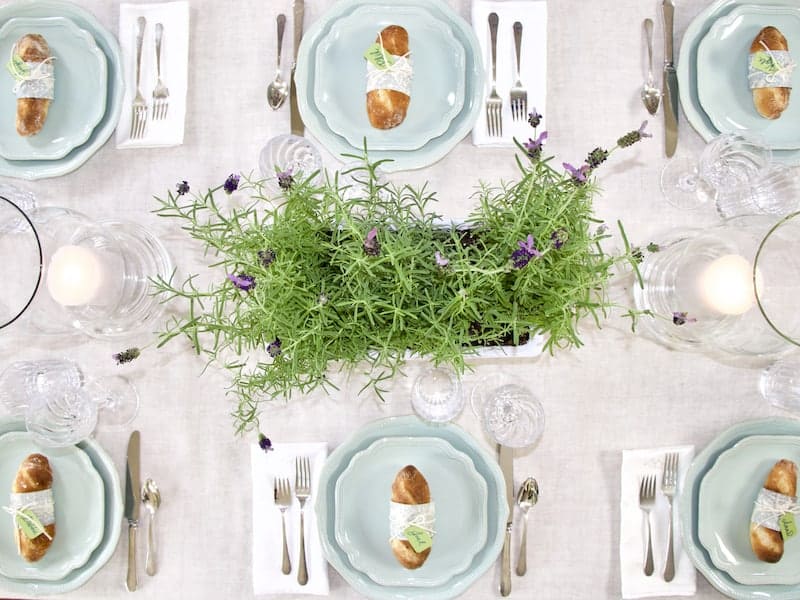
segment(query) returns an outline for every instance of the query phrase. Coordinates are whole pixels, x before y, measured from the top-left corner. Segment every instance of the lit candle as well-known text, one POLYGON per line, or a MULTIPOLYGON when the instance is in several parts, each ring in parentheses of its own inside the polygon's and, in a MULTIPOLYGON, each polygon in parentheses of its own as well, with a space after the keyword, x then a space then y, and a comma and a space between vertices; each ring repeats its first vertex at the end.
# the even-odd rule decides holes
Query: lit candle
POLYGON ((46 282, 49 293, 57 303, 66 306, 76 306, 88 304, 98 293, 103 281, 103 270, 101 262, 97 254, 90 249, 81 246, 67 245, 57 249, 52 256, 48 270, 46 282))
POLYGON ((708 307, 717 312, 727 315, 739 315, 748 311, 755 302, 752 264, 741 255, 723 255, 709 264, 700 275, 699 282, 699 289, 701 297, 708 307))

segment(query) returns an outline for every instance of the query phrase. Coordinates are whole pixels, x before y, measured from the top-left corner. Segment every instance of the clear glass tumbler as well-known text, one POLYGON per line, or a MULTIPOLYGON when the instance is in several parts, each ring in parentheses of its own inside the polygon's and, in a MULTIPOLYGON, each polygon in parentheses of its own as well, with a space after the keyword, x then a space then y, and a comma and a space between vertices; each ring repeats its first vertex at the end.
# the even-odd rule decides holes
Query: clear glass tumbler
POLYGON ((75 390, 81 387, 84 381, 84 376, 77 364, 69 360, 50 359, 35 361, 21 361, 10 364, 0 375, 0 401, 12 416, 23 416, 31 401, 38 396, 52 394, 61 390, 75 390))
POLYGON ((281 190, 278 180, 278 173, 288 172, 293 178, 307 178, 322 168, 322 158, 319 151, 313 143, 303 137, 289 134, 272 137, 261 150, 259 156, 259 167, 266 184, 272 191, 277 192, 281 190))
POLYGON ((464 404, 460 381, 457 375, 452 369, 445 367, 436 367, 427 370, 418 376, 413 385, 412 392, 412 406, 417 414, 424 420, 436 423, 444 423, 452 420, 462 411, 464 404))
POLYGON ((759 390, 763 398, 771 404, 779 408, 796 413, 800 413, 800 353, 794 353, 784 356, 762 371, 759 380, 759 390))

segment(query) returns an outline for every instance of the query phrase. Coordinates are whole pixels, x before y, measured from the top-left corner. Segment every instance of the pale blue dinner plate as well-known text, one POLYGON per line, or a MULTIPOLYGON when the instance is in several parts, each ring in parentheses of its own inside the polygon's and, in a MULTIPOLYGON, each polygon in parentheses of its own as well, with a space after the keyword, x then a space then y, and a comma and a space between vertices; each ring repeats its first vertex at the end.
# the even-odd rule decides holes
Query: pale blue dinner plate
POLYGON ((361 6, 374 5, 386 7, 389 12, 397 7, 422 6, 438 18, 450 24, 453 33, 465 51, 466 69, 464 105, 443 134, 430 140, 419 149, 409 151, 397 150, 368 150, 370 161, 387 160, 380 167, 386 172, 420 168, 430 165, 445 156, 472 128, 482 107, 484 73, 482 63, 482 54, 475 34, 470 26, 446 4, 439 0, 341 0, 308 29, 300 46, 295 76, 298 92, 298 104, 304 123, 312 134, 334 155, 350 155, 363 153, 363 143, 356 146, 349 144, 346 139, 331 130, 324 116, 317 107, 314 98, 316 71, 316 56, 319 43, 338 19, 345 17, 361 6))
POLYGON ((789 540, 785 545, 784 555, 778 563, 767 563, 756 558, 751 549, 749 531, 750 519, 755 500, 767 476, 777 461, 781 459, 788 459, 800 466, 800 437, 790 436, 768 436, 756 435, 742 440, 721 454, 701 482, 698 501, 698 536, 715 566, 729 574, 737 582, 747 585, 778 584, 800 584, 800 546, 789 540))
POLYGON ((475 468, 472 459, 445 440, 437 437, 391 437, 378 440, 365 449, 355 454, 335 484, 335 538, 355 569, 367 574, 373 581, 384 586, 405 586, 432 587, 441 585, 468 568, 476 555, 487 543, 487 483, 475 468), (435 510, 435 534, 430 555, 422 566, 413 570, 405 569, 394 556, 388 541, 390 537, 389 514, 392 485, 396 474, 407 465, 413 465, 427 480, 435 510))
POLYGON ((759 115, 755 108, 747 77, 747 66, 751 42, 765 25, 776 26, 790 42, 789 50, 800 56, 800 7, 743 5, 736 8, 723 18, 718 19, 698 45, 697 58, 697 87, 700 104, 717 130, 723 133, 755 134, 774 149, 786 149, 791 150, 800 148, 800 98, 790 99, 788 107, 778 119, 770 120, 759 115))
POLYGON ((0 29, 0 57, 8 57, 17 40, 27 33, 38 33, 46 39, 54 60, 55 91, 44 126, 38 134, 31 136, 20 136, 16 131, 15 122, 17 98, 11 91, 15 82, 8 70, 4 69, 0 81, 0 144, 0 156, 8 160, 52 160, 64 157, 73 149, 86 141, 105 113, 107 89, 107 60, 91 34, 64 17, 30 18, 10 18, 0 29))
MULTIPOLYGON (((681 42, 677 71, 679 86, 679 96, 683 110, 689 122, 706 142, 721 134, 702 107, 698 96, 697 65, 698 46, 703 38, 718 19, 724 17, 737 7, 744 5, 767 6, 792 6, 796 4, 780 0, 717 0, 701 11, 686 29, 681 42)), ((772 156, 776 161, 791 165, 800 164, 800 149, 788 150, 775 149, 772 156)))
MULTIPOLYGON (((43 595, 69 592, 78 588, 88 581, 114 554, 120 535, 123 512, 122 496, 119 477, 113 462, 110 457, 96 441, 89 439, 75 445, 86 454, 102 480, 103 486, 104 506, 103 534, 99 545, 93 550, 85 563, 71 571, 63 578, 53 581, 12 578, 0 574, 0 589, 7 594, 43 595)), ((23 421, 5 418, 0 420, 0 436, 9 432, 25 432, 25 426, 23 421)))
POLYGON ((121 58, 119 45, 114 35, 101 25, 91 13, 69 2, 58 0, 16 0, 0 6, 0 26, 13 18, 38 18, 59 16, 70 19, 76 26, 89 32, 105 56, 107 64, 106 107, 104 115, 85 142, 61 158, 53 160, 8 160, 0 157, 0 176, 16 177, 31 180, 64 175, 80 167, 106 142, 117 125, 121 111, 124 88, 121 66, 121 58))
POLYGON ((739 423, 721 433, 704 448, 695 458, 687 472, 684 484, 679 493, 679 517, 683 546, 698 571, 721 593, 736 600, 797 600, 800 596, 800 585, 747 585, 737 582, 726 572, 716 567, 698 535, 699 519, 699 498, 701 483, 722 453, 748 437, 765 435, 774 436, 784 435, 793 436, 800 436, 800 420, 773 418, 739 423))
POLYGON ((452 120, 463 109, 466 68, 464 47, 455 37, 449 24, 435 17, 422 5, 394 6, 389 10, 383 5, 371 4, 358 8, 348 15, 335 21, 317 46, 314 85, 314 102, 332 131, 345 138, 350 145, 361 148, 365 138, 368 148, 376 150, 415 150, 446 132, 452 120), (404 27, 408 31, 410 54, 413 66, 411 99, 405 120, 399 126, 386 130, 376 129, 369 124, 366 107, 366 61, 363 55, 383 28, 392 24, 404 27))
POLYGON ((54 581, 62 578, 75 568, 85 563, 102 538, 103 534, 105 506, 103 482, 85 452, 74 446, 59 449, 43 448, 34 442, 28 432, 10 432, 0 436, 0 482, 13 482, 20 464, 29 454, 40 453, 47 457, 53 472, 53 491, 56 534, 50 547, 42 559, 35 562, 28 562, 19 556, 15 540, 15 525, 12 516, 0 515, 0 574, 12 578, 54 581))
MULTIPOLYGON (((459 427, 450 424, 440 425, 427 424, 415 416, 389 418, 373 422, 359 430, 330 454, 322 470, 315 503, 320 539, 326 559, 357 592, 375 600, 400 600, 411 599, 444 600, 460 595, 496 561, 502 547, 508 510, 503 477, 496 459, 482 448, 477 441, 459 427), (335 484, 356 453, 368 447, 377 440, 392 437, 436 437, 444 440, 471 458, 475 467, 487 484, 487 502, 488 528, 486 544, 475 556, 468 568, 441 585, 430 587, 382 586, 354 567, 349 561, 346 553, 337 543, 335 537, 335 484)), ((487 589, 487 595, 493 592, 487 589)))

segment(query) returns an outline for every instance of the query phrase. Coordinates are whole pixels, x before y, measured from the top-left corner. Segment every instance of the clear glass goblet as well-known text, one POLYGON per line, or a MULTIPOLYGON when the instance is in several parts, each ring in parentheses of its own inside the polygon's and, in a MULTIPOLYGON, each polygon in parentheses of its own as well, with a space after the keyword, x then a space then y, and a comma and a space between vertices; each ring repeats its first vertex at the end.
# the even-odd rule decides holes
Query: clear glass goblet
POLYGON ((417 414, 424 420, 436 423, 442 423, 452 421, 462 411, 464 404, 460 380, 455 372, 450 368, 440 366, 428 369, 417 377, 412 387, 412 406, 417 414))
POLYGON ((287 134, 271 138, 261 150, 259 156, 259 168, 267 186, 275 192, 281 192, 281 187, 278 177, 279 173, 289 173, 295 180, 308 177, 322 169, 322 158, 317 147, 304 137, 287 134))
POLYGON ((719 193, 730 194, 735 191, 745 189, 762 178, 772 159, 772 153, 769 147, 760 141, 737 134, 722 134, 709 142, 698 159, 686 158, 675 158, 667 163, 661 174, 661 188, 668 203, 680 209, 692 209, 713 202, 719 193))
POLYGON ((479 417, 487 434, 497 443, 513 448, 523 448, 534 444, 543 434, 545 426, 545 413, 540 401, 536 398, 530 389, 512 382, 511 378, 502 378, 495 376, 485 379, 473 389, 471 402, 474 411, 479 417))

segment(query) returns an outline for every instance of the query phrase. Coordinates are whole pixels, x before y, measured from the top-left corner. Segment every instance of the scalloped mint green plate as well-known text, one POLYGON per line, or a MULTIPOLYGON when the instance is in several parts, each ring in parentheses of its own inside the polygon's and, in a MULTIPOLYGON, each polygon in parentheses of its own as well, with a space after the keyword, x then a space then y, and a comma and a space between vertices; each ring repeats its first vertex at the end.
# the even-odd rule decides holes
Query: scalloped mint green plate
POLYGON ((103 482, 86 454, 75 446, 58 449, 39 447, 27 432, 11 432, 0 436, 0 482, 8 482, 9 489, 24 458, 33 453, 40 453, 48 457, 53 473, 53 493, 56 521, 56 534, 50 547, 41 560, 31 563, 18 556, 14 532, 16 527, 10 515, 0 514, 0 573, 8 577, 23 579, 58 580, 87 561, 91 553, 99 544, 103 535, 105 509, 103 482))
MULTIPOLYGON (((121 113, 124 88, 121 67, 121 57, 119 45, 114 35, 101 25, 91 13, 72 3, 60 0, 18 0, 0 5, 0 26, 12 18, 30 17, 35 18, 60 16, 70 19, 76 26, 89 32, 105 56, 107 64, 106 109, 103 116, 86 141, 61 158, 53 160, 10 160, 0 157, 0 176, 16 177, 31 180, 64 175, 80 167, 106 142, 116 127, 121 113)), ((12 114, 4 118, 12 118, 12 114)))
POLYGON ((771 120, 760 116, 754 106, 746 74, 746 68, 751 42, 765 25, 776 26, 790 41, 790 51, 800 56, 800 7, 743 5, 736 8, 724 17, 717 20, 698 45, 697 60, 697 87, 700 104, 718 131, 725 133, 735 133, 756 134, 774 149, 800 149, 800 102, 793 99, 779 119, 771 120))
POLYGON ((393 6, 389 12, 385 6, 367 5, 336 21, 319 43, 316 55, 314 97, 317 108, 333 132, 345 138, 352 146, 361 147, 365 137, 368 148, 378 150, 414 150, 446 132, 451 122, 463 107, 465 84, 465 53, 463 45, 456 39, 449 24, 435 17, 422 6, 393 6), (386 130, 376 129, 369 124, 366 108, 366 61, 363 57, 365 51, 373 43, 377 33, 390 24, 403 26, 407 31, 413 70, 411 100, 405 120, 399 126, 386 130))
POLYGON ((24 137, 16 133, 15 119, 17 98, 11 91, 15 81, 7 70, 3 69, 0 78, 0 137, 0 156, 10 160, 52 160, 64 157, 73 149, 86 141, 105 113, 107 89, 107 72, 106 57, 89 32, 76 26, 71 20, 61 17, 33 18, 21 17, 9 19, 0 29, 0 57, 8 57, 16 41, 26 33, 37 33, 44 36, 54 57, 55 97, 50 106, 44 126, 37 135, 24 137))
MULTIPOLYGON (((89 439, 75 445, 86 454, 102 480, 105 506, 102 539, 84 564, 74 569, 62 578, 54 581, 36 580, 27 580, 0 575, 0 588, 5 594, 43 595, 69 592, 78 588, 88 581, 114 554, 120 535, 123 511, 122 495, 120 485, 120 480, 113 462, 110 457, 96 441, 89 439)), ((4 418, 0 420, 0 436, 9 432, 25 432, 25 426, 23 421, 4 418)))
POLYGON ((324 116, 319 110, 314 99, 314 91, 316 83, 316 55, 320 41, 329 31, 336 20, 350 14, 360 6, 375 5, 387 7, 390 12, 394 7, 421 6, 451 26, 454 35, 465 50, 466 70, 464 105, 443 134, 430 140, 418 149, 409 151, 397 150, 369 150, 370 161, 388 161, 381 164, 381 169, 386 172, 393 172, 424 167, 434 163, 446 155, 472 129, 481 109, 484 90, 484 72, 482 64, 482 53, 475 34, 471 27, 445 3, 439 0, 339 0, 319 19, 311 25, 303 38, 299 51, 295 76, 298 93, 298 106, 304 122, 308 129, 328 151, 335 155, 352 154, 361 154, 364 147, 351 145, 346 139, 331 130, 324 116))
POLYGON ((359 430, 331 453, 323 467, 315 503, 320 539, 327 560, 357 592, 374 600, 408 600, 412 599, 445 600, 458 596, 495 563, 502 547, 508 510, 503 476, 496 459, 465 431, 454 425, 430 425, 413 416, 386 419, 373 422, 359 430), (488 527, 486 544, 475 556, 467 569, 441 585, 430 587, 382 586, 354 567, 335 539, 335 485, 355 454, 381 439, 392 437, 438 437, 450 443, 455 449, 464 453, 471 458, 475 467, 487 484, 487 501, 488 527))
POLYGON ((727 573, 714 565, 708 552, 701 542, 698 532, 699 502, 701 483, 721 454, 739 442, 751 436, 800 436, 800 420, 776 418, 739 423, 722 432, 711 441, 695 458, 687 472, 683 487, 679 492, 679 519, 683 544, 686 552, 699 572, 721 593, 736 600, 797 600, 800 596, 800 585, 747 585, 737 582, 727 573))
POLYGON ((386 586, 408 586, 431 587, 443 584, 469 567, 475 555, 485 546, 487 533, 487 483, 475 468, 472 459, 442 438, 408 437, 392 437, 379 440, 355 454, 335 485, 335 535, 337 543, 346 553, 353 567, 366 574, 377 583, 386 586), (409 570, 401 566, 394 556, 389 543, 389 512, 392 484, 397 473, 407 465, 414 465, 427 480, 436 509, 434 542, 429 557, 419 569, 409 570))
MULTIPOLYGON (((698 93, 697 68, 697 55, 699 43, 718 19, 730 13, 734 8, 744 5, 767 6, 795 6, 794 3, 777 0, 718 0, 702 10, 688 26, 682 38, 677 69, 681 105, 689 122, 706 142, 721 134, 701 107, 698 93)), ((790 150, 774 149, 773 158, 779 162, 792 165, 800 164, 800 149, 790 150)))

